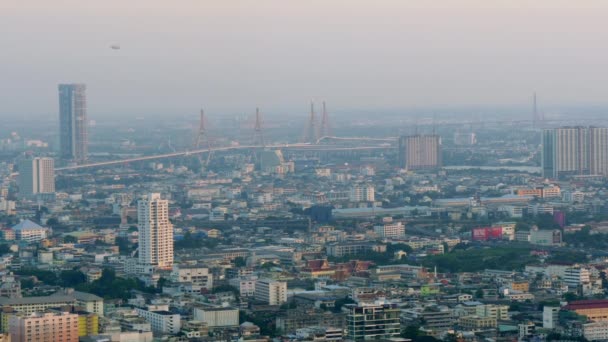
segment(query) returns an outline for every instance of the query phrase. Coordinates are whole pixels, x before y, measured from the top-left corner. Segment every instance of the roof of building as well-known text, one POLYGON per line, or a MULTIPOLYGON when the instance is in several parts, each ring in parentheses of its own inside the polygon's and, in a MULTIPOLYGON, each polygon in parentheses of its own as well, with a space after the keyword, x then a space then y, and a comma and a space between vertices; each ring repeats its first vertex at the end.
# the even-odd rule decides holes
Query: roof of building
POLYGON ((66 295, 54 295, 50 296, 30 297, 14 298, 0 297, 0 306, 22 305, 25 304, 35 304, 56 303, 60 303, 64 302, 68 303, 76 301, 74 297, 66 295))
POLYGON ((178 315, 178 314, 170 312, 165 310, 160 310, 162 311, 150 311, 150 312, 161 315, 165 316, 174 315, 178 315))
POLYGON ((577 301, 569 302, 564 308, 564 309, 569 310, 578 310, 589 309, 608 308, 608 300, 580 300, 582 301, 577 301))
POLYGON ((21 230, 40 229, 47 229, 28 219, 22 221, 16 225, 11 228, 14 230, 21 230))
POLYGON ((75 291, 71 294, 73 295, 75 299, 82 301, 103 301, 103 298, 100 297, 94 294, 83 292, 77 291, 75 291))

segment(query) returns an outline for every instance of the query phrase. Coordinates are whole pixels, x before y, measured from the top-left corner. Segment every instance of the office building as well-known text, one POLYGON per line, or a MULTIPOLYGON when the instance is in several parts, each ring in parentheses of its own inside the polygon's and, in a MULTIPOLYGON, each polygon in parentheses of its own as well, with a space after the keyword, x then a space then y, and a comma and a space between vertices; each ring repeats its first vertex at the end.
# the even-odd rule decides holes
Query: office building
POLYGON ((362 185, 358 184, 351 188, 349 195, 349 200, 352 202, 375 202, 375 187, 370 184, 366 184, 362 185))
POLYGON ((589 170, 590 174, 608 176, 608 128, 604 127, 589 127, 589 170))
POLYGON ((585 339, 589 341, 604 341, 608 340, 608 322, 602 321, 600 322, 589 322, 582 325, 582 334, 585 339))
POLYGON ((210 328, 231 327, 235 327, 239 325, 239 310, 235 308, 225 307, 219 307, 217 308, 194 308, 193 314, 195 322, 196 321, 204 322, 210 328))
POLYGON ((395 223, 389 223, 382 225, 374 226, 374 232, 381 237, 386 238, 403 238, 405 235, 405 225, 401 222, 397 222, 395 223))
POLYGON ((87 159, 88 147, 88 129, 86 95, 86 85, 82 84, 61 84, 58 86, 59 94, 59 110, 60 132, 60 155, 62 159, 68 161, 81 162, 87 159))
POLYGON ((400 309, 394 304, 383 304, 363 305, 347 304, 348 313, 346 320, 347 328, 346 326, 348 340, 357 341, 379 339, 390 340, 388 339, 399 337, 401 328, 400 317, 400 309))
POLYGON ((180 332, 181 326, 181 315, 177 314, 167 311, 163 310, 155 311, 150 311, 139 308, 135 308, 138 316, 143 318, 150 323, 151 329, 154 334, 162 335, 163 334, 176 334, 180 332))
POLYGON ((530 232, 529 242, 533 244, 539 245, 550 246, 560 246, 562 243, 562 232, 559 230, 541 230, 534 227, 530 232))
POLYGON ((386 252, 386 245, 371 242, 363 241, 358 242, 348 242, 331 244, 326 246, 326 254, 329 256, 338 257, 342 257, 348 255, 353 255, 362 253, 375 252, 382 253, 386 252))
POLYGON ((467 330, 479 330, 497 328, 497 319, 490 317, 481 317, 473 315, 471 316, 463 316, 458 319, 458 324, 462 329, 467 330))
POLYGON ((452 310, 445 306, 435 306, 426 308, 421 314, 421 316, 424 321, 424 329, 425 329, 432 334, 440 334, 449 330, 453 328, 455 320, 454 314, 452 310))
POLYGON ((78 333, 79 337, 98 335, 99 331, 99 317, 97 314, 84 311, 77 311, 72 313, 78 314, 78 333))
POLYGON ((256 281, 255 290, 255 299, 258 301, 263 302, 269 305, 280 305, 287 302, 287 283, 282 281, 277 281, 269 279, 260 279, 256 281))
POLYGON ((441 144, 441 139, 439 135, 415 135, 411 136, 402 136, 399 140, 399 166, 404 169, 409 170, 415 170, 436 169, 442 167, 441 144))
POLYGON ((588 284, 591 280, 591 271, 586 268, 578 266, 572 266, 574 267, 569 267, 565 269, 564 273, 563 278, 564 283, 570 288, 576 290, 579 285, 588 284))
POLYGON ((166 269, 171 269, 173 265, 173 227, 169 220, 168 201, 161 199, 160 193, 151 193, 138 201, 138 219, 139 241, 139 265, 156 267, 166 269))
POLYGON ((170 276, 170 280, 177 283, 188 283, 198 287, 200 292, 200 289, 204 289, 211 290, 213 287, 213 275, 210 273, 208 268, 200 266, 194 265, 174 265, 170 276))
POLYGON ((19 162, 19 186, 21 195, 25 197, 40 194, 55 193, 54 160, 51 158, 34 158, 32 159, 25 159, 19 162))
POLYGON ((544 129, 542 139, 542 172, 544 178, 559 179, 569 176, 584 175, 608 175, 608 128, 602 127, 563 127, 551 129, 544 129))
POLYGON ((83 308, 88 312, 96 314, 100 317, 104 317, 104 302, 103 298, 93 294, 85 292, 75 291, 68 289, 63 291, 63 293, 72 297, 76 300, 76 305, 83 308))
POLYGON ((79 342, 79 315, 67 312, 49 312, 41 313, 35 312, 30 314, 22 313, 12 314, 9 319, 9 331, 12 342, 29 342, 33 341, 46 342, 79 342))
POLYGON ((37 242, 46 239, 49 233, 49 229, 41 226, 30 220, 27 219, 22 221, 16 225, 11 228, 15 233, 16 240, 23 241, 30 243, 33 242, 37 242))
POLYGON ((548 329, 555 329, 559 323, 559 314, 560 308, 557 306, 549 306, 545 305, 543 308, 543 328, 548 329))
POLYGON ((337 313, 322 310, 314 311, 302 308, 302 309, 299 308, 294 310, 289 310, 282 314, 276 316, 276 328, 285 333, 290 334, 294 333, 299 329, 311 327, 343 327, 345 323, 345 315, 343 312, 337 313))

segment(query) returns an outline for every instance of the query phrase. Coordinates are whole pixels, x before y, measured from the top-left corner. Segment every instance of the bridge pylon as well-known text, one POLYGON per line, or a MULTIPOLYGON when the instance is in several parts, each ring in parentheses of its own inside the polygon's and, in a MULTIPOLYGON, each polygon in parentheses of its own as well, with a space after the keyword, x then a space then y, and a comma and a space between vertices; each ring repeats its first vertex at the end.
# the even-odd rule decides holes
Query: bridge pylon
MULTIPOLYGON (((209 151, 207 154, 207 158, 203 164, 206 166, 209 164, 211 158, 212 152, 210 140, 207 130, 206 125, 206 120, 203 108, 200 111, 200 120, 199 127, 195 141, 193 145, 194 150, 198 150, 206 147, 209 151)), ((199 159, 202 163, 202 158, 199 154, 199 159)))

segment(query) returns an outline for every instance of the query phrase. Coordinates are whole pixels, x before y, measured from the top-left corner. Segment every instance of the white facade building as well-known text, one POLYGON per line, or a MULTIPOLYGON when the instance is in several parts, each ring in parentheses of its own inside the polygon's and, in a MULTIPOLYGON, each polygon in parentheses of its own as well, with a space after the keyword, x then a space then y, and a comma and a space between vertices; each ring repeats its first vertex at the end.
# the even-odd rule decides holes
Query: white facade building
POLYGON ((382 237, 389 238, 401 238, 405 236, 405 226, 401 221, 396 223, 392 223, 386 224, 379 226, 374 226, 375 233, 382 237))
POLYGON ((193 266, 181 265, 174 265, 173 270, 170 277, 171 281, 179 283, 190 283, 201 287, 207 289, 212 289, 213 285, 213 276, 209 273, 209 269, 206 267, 193 266))
POLYGON ((168 201, 161 199, 160 193, 152 193, 138 201, 138 218, 139 240, 139 264, 146 265, 162 268, 171 268, 173 265, 173 227, 169 220, 168 205, 168 201))
POLYGON ((589 269, 581 267, 570 267, 565 270, 563 278, 565 284, 572 288, 575 288, 580 285, 590 282, 590 278, 591 274, 589 269))
POLYGON ((49 233, 49 229, 41 226, 29 220, 25 220, 12 227, 12 229, 15 233, 15 236, 17 240, 29 242, 37 242, 47 238, 49 233))
POLYGON ((181 316, 167 311, 150 311, 139 308, 136 308, 137 315, 143 318, 150 323, 153 332, 157 334, 176 334, 180 332, 181 328, 181 316))
POLYGON ((194 320, 204 322, 208 325, 207 326, 211 328, 218 327, 235 327, 239 325, 239 310, 235 308, 224 307, 226 308, 194 308, 194 320))
POLYGON ((587 340, 592 341, 604 341, 608 340, 608 322, 604 321, 597 321, 599 322, 594 322, 583 324, 583 335, 587 340))
POLYGON ((557 327, 558 323, 558 316, 560 309, 559 307, 545 306, 543 308, 543 328, 549 329, 553 329, 557 327))
POLYGON ((266 303, 270 305, 280 305, 287 302, 287 283, 285 282, 268 279, 260 279, 256 281, 255 290, 255 299, 266 303))
POLYGON ((255 295, 255 291, 256 279, 254 278, 234 278, 229 280, 229 284, 240 290, 239 291, 241 297, 252 297, 255 295))
POLYGON ((352 202, 375 202, 375 190, 374 186, 369 184, 364 185, 356 185, 351 188, 349 195, 349 200, 352 202))

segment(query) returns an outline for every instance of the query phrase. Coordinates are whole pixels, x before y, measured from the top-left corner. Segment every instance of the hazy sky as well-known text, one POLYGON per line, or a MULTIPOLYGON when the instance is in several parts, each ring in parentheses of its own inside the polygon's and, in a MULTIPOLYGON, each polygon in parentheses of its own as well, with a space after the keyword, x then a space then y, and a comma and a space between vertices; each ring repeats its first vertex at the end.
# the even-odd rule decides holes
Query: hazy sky
POLYGON ((252 112, 256 105, 270 111, 305 112, 310 99, 326 100, 332 108, 397 108, 463 105, 509 105, 526 103, 535 89, 546 104, 605 104, 608 84, 608 1, 510 0, 451 1, 447 0, 250 0, 0 0, 0 115, 57 115, 57 84, 63 82, 82 82, 88 84, 89 114, 94 118, 109 113, 130 115, 195 112, 203 105, 210 113, 252 112), (121 50, 110 50, 110 44, 121 44, 121 50))

